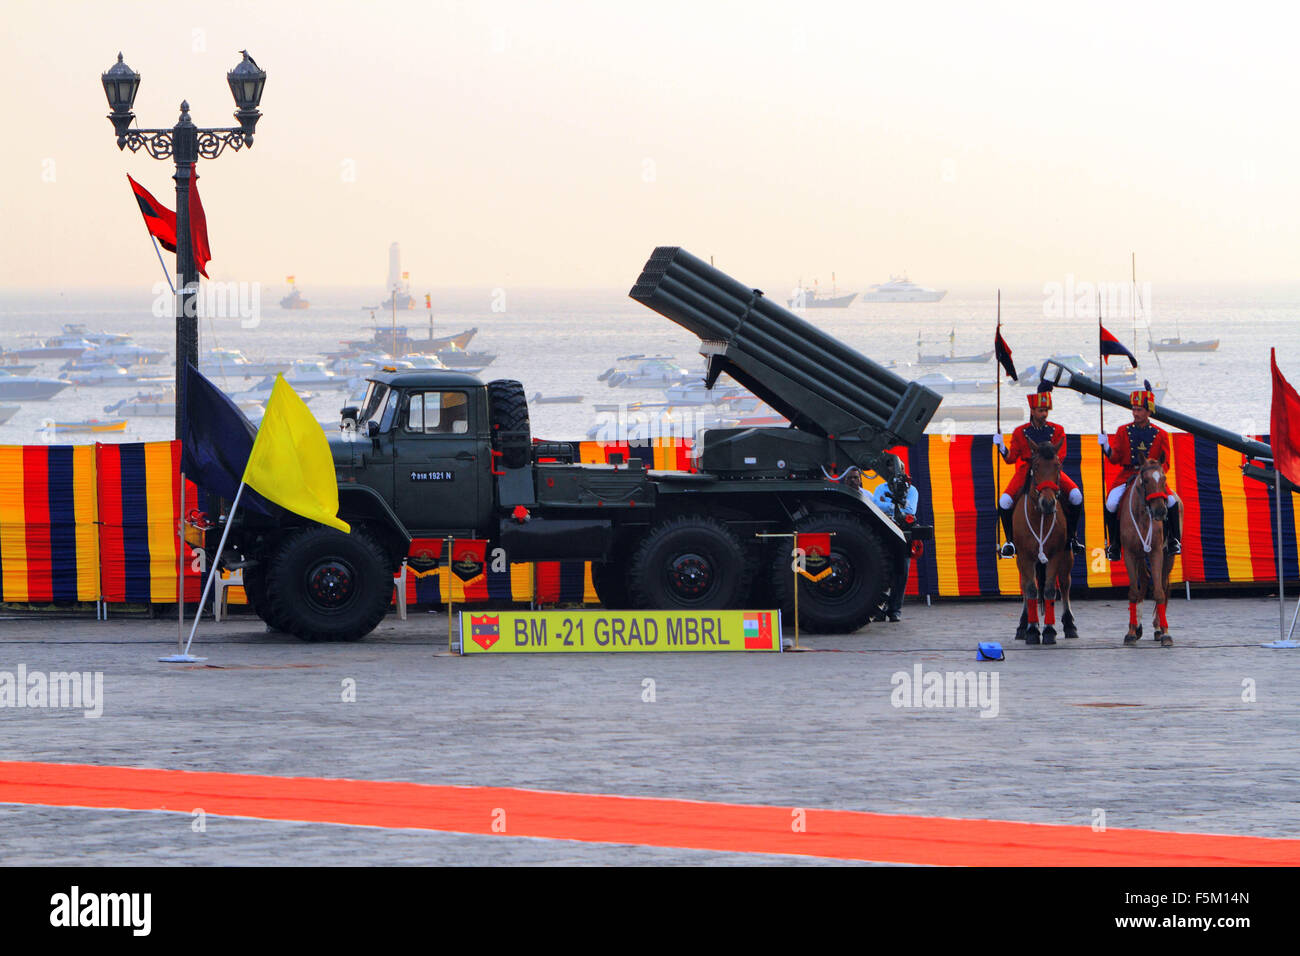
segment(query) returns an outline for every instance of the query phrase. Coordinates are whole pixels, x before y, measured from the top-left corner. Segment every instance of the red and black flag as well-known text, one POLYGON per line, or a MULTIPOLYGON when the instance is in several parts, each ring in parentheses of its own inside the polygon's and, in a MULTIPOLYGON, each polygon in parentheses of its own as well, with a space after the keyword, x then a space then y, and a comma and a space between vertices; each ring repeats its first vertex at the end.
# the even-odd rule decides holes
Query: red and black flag
POLYGON ((1294 484, 1300 485, 1300 395, 1281 373, 1276 363, 1275 350, 1271 350, 1271 366, 1273 383, 1270 428, 1270 441, 1274 456, 1274 465, 1276 470, 1294 484))
POLYGON ((1001 335, 999 327, 995 335, 995 355, 998 363, 1013 380, 1018 382, 1018 375, 1013 363, 1011 350, 1001 335))
POLYGON ((1139 365, 1138 361, 1131 351, 1124 347, 1116 337, 1103 327, 1099 325, 1100 333, 1100 354, 1104 362, 1108 363, 1110 356, 1126 356, 1134 369, 1139 365))
POLYGON ((189 218, 192 250, 195 266, 198 273, 208 278, 205 268, 211 257, 206 224, 206 217, 197 188, 197 169, 192 163, 191 170, 189 201, 189 218))
POLYGON ((172 253, 176 253, 176 214, 160 203, 128 174, 128 178, 150 234, 156 238, 163 247, 172 253))

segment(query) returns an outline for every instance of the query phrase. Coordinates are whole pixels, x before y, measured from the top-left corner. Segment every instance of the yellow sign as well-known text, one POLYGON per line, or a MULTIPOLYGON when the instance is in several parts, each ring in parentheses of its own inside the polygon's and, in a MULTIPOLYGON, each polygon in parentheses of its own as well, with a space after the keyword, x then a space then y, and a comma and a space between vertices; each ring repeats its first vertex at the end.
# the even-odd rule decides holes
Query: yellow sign
POLYGON ((768 610, 743 611, 739 610, 690 612, 576 610, 572 611, 514 611, 460 612, 461 653, 467 654, 600 652, 747 651, 782 651, 780 611, 768 610))

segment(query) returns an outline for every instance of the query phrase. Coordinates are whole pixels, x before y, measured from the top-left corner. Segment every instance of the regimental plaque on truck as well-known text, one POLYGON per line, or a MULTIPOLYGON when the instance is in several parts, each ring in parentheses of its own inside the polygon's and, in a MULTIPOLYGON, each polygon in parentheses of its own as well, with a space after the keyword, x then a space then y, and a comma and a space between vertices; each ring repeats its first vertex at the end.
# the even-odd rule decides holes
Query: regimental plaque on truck
POLYGON ((575 611, 467 612, 460 613, 461 652, 465 654, 606 652, 657 652, 782 651, 780 613, 775 610, 727 610, 692 612, 579 610, 575 611))

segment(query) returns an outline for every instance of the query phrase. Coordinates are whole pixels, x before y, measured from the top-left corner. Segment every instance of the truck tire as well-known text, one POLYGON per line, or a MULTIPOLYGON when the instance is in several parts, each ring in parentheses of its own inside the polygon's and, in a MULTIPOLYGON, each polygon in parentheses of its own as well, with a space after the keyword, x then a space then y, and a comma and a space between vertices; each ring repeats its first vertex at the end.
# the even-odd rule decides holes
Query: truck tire
POLYGON ((631 607, 631 600, 627 584, 628 567, 626 561, 592 562, 592 582, 602 607, 611 610, 623 610, 631 607))
POLYGON ((531 433, 527 399, 522 383, 512 380, 493 380, 487 386, 490 410, 492 442, 493 448, 502 453, 501 462, 508 468, 521 468, 531 463, 531 433), (508 438, 503 439, 503 433, 510 433, 508 438))
POLYGON ((273 631, 288 632, 287 622, 273 615, 268 601, 263 568, 259 567, 255 569, 247 568, 243 571, 244 590, 250 606, 261 620, 273 631))
MULTIPOLYGON (((818 582, 799 577, 799 621, 801 627, 815 633, 851 633, 867 625, 877 606, 886 585, 889 563, 885 549, 876 534, 857 516, 843 512, 827 512, 808 516, 797 523, 798 532, 831 532, 831 575, 818 582)), ((789 549, 780 549, 770 565, 770 579, 773 594, 785 616, 792 616, 794 608, 793 594, 794 580, 789 549)))
POLYGON ((671 610, 714 610, 740 607, 749 593, 751 570, 740 541, 724 523, 712 518, 688 515, 671 519, 653 528, 642 541, 634 553, 627 577, 632 607, 671 610))
POLYGON ((394 591, 393 577, 383 548, 368 532, 356 526, 349 535, 319 524, 287 536, 272 558, 266 574, 267 620, 273 626, 282 621, 283 629, 306 641, 356 641, 371 632, 389 611, 394 591))

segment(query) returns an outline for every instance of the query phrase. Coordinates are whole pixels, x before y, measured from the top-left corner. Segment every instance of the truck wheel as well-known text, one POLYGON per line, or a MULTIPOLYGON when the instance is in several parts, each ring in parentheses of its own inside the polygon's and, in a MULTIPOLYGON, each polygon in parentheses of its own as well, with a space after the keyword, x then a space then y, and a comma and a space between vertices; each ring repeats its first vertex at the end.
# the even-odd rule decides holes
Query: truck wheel
POLYGON ((531 433, 527 399, 522 383, 512 380, 493 380, 487 386, 490 409, 492 445, 494 449, 502 453, 501 462, 508 468, 519 468, 527 466, 531 460, 531 433), (503 433, 513 433, 504 438, 503 433))
POLYGON ((363 529, 355 527, 349 535, 324 526, 310 526, 286 538, 272 559, 266 575, 267 621, 307 641, 357 641, 373 630, 389 611, 394 591, 393 577, 381 545, 363 529))
POLYGON ((715 519, 697 516, 681 516, 657 525, 643 540, 633 556, 628 576, 632 605, 639 608, 675 610, 714 610, 740 607, 749 592, 750 569, 741 543, 725 524, 715 519))
POLYGON ((612 610, 623 610, 631 607, 631 600, 627 584, 628 567, 626 562, 592 562, 592 581, 602 607, 612 610))
MULTIPOLYGON (((825 513, 809 516, 797 524, 798 532, 835 532, 831 538, 830 575, 817 582, 799 577, 799 626, 815 633, 851 633, 866 625, 878 605, 885 586, 889 562, 884 548, 876 535, 861 519, 846 513, 825 513)), ((779 550, 771 565, 770 579, 774 596, 785 615, 793 615, 793 577, 789 549, 779 550)), ((808 567, 812 574, 819 569, 808 567)))

